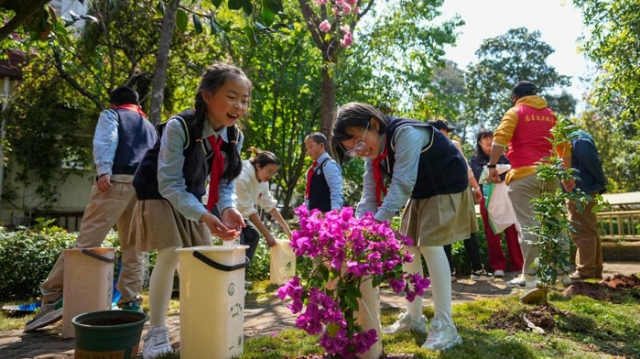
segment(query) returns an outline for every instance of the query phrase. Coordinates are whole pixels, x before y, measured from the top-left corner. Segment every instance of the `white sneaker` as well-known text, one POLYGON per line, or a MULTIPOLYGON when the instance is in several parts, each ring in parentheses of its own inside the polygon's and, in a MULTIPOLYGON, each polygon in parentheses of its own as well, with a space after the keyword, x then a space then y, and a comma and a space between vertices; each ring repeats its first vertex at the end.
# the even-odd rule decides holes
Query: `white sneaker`
POLYGON ((143 359, 152 359, 166 353, 172 353, 173 351, 170 343, 169 334, 168 330, 166 326, 158 326, 152 328, 147 332, 143 338, 144 342, 143 349, 143 359))
POLYGON ((539 279, 537 278, 538 277, 521 274, 519 276, 507 282, 506 283, 507 287, 512 287, 510 288, 516 287, 529 289, 534 288, 536 288, 537 284, 538 282, 539 284, 539 279))
POLYGON ((494 275, 493 273, 494 278, 504 278, 505 274, 503 270, 498 270, 494 271, 494 275))
POLYGON ((392 334, 404 332, 409 331, 414 331, 422 333, 427 333, 426 323, 426 319, 424 315, 417 321, 414 321, 411 316, 408 312, 404 312, 399 315, 398 319, 395 323, 388 327, 382 328, 381 331, 386 334, 392 334))
POLYGON ((445 350, 462 343, 462 339, 458 334, 457 329, 453 326, 447 325, 436 319, 432 319, 431 324, 426 342, 422 346, 422 348, 438 351, 439 350, 445 350))

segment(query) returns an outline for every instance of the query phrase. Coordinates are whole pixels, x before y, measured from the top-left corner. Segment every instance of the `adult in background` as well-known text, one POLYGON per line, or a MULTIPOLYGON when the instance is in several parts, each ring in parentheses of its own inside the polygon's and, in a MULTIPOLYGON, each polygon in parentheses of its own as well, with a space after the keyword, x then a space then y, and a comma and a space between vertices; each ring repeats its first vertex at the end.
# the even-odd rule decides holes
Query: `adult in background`
POLYGON ((259 242, 260 234, 263 235, 268 246, 272 247, 276 245, 276 240, 269 230, 262 221, 258 207, 272 216, 278 223, 290 240, 293 234, 277 208, 277 202, 273 197, 269 189, 269 182, 277 172, 280 163, 273 152, 257 150, 254 146, 248 149, 254 154, 251 158, 242 162, 242 171, 235 182, 238 201, 238 209, 245 219, 246 226, 241 231, 241 243, 249 246, 247 257, 252 260, 259 242))
MULTIPOLYGON (((422 274, 421 253, 425 258, 430 277, 435 311, 423 348, 434 350, 444 350, 462 342, 452 318, 451 285, 449 267, 443 246, 467 238, 469 234, 478 230, 468 178, 466 161, 458 149, 439 131, 427 123, 413 119, 386 116, 371 105, 353 102, 341 106, 336 113, 332 130, 334 152, 341 163, 349 156, 356 156, 365 158, 365 172, 363 176, 363 193, 355 214, 359 216, 372 211, 377 221, 389 221, 404 207, 400 232, 414 239, 415 244, 407 249, 415 259, 404 267, 405 272, 422 274), (385 176, 389 181, 389 187, 385 182, 385 176)), ((409 331, 427 332, 426 321, 422 309, 422 297, 416 297, 414 301, 408 304, 406 312, 401 313, 397 322, 381 331, 388 334, 409 331)))
MULTIPOLYGON (((491 227, 485 201, 481 200, 479 204, 484 227, 484 231, 487 242, 487 247, 490 267, 494 270, 493 277, 504 277, 507 266, 507 261, 501 245, 501 238, 500 233, 494 233, 491 227)), ((487 129, 483 129, 478 132, 475 154, 471 157, 470 163, 475 179, 479 180, 484 168, 489 162, 489 158, 492 148, 493 132, 487 129)), ((509 267, 511 271, 518 272, 522 272, 523 261, 522 252, 518 240, 518 234, 515 223, 504 230, 504 234, 509 256, 509 267)), ((508 158, 502 154, 496 164, 509 164, 508 158)), ((504 174, 500 176, 500 181, 504 180, 504 174)), ((483 184, 480 185, 483 194, 484 193, 483 184)))
POLYGON ((341 209, 344 203, 343 192, 343 180, 341 168, 335 160, 329 156, 326 150, 328 145, 327 139, 325 135, 319 132, 313 132, 305 137, 305 148, 308 155, 313 161, 312 166, 307 170, 305 193, 305 202, 309 210, 317 209, 324 213, 334 209, 341 209))
MULTIPOLYGON (((542 193, 554 193, 560 186, 559 180, 544 183, 536 177, 536 163, 551 155, 554 150, 563 160, 563 166, 566 170, 571 167, 571 144, 561 144, 554 148, 549 140, 553 138, 551 131, 556 124, 557 118, 544 99, 536 94, 536 86, 530 81, 520 81, 514 87, 511 94, 513 107, 506 112, 494 134, 490 159, 487 165, 489 172, 489 182, 498 183, 500 179, 496 166, 505 148, 508 144, 506 155, 513 167, 507 172, 505 183, 510 186, 509 196, 511 200, 520 226, 519 233, 519 241, 524 261, 521 275, 506 283, 511 287, 535 288, 537 282, 535 262, 540 250, 533 244, 536 240, 535 235, 521 229, 538 225, 531 201, 542 193)), ((575 186, 575 181, 569 180, 563 183, 565 190, 572 191, 575 186)), ((570 277, 562 274, 561 281, 566 284, 570 277)))
POLYGON ((582 210, 578 209, 573 201, 568 201, 569 218, 577 231, 571 233, 572 239, 577 248, 576 257, 576 271, 570 276, 574 280, 581 280, 591 278, 602 279, 603 263, 601 243, 598 229, 596 215, 593 211, 596 201, 596 196, 605 192, 607 183, 599 155, 592 136, 584 130, 579 129, 571 133, 572 153, 572 166, 576 171, 576 186, 592 198, 582 210))
MULTIPOLYGON (((463 241, 466 254, 468 259, 471 264, 471 272, 470 279, 477 281, 486 281, 492 279, 491 275, 487 273, 481 259, 478 244, 475 233, 470 233, 468 238, 463 241)), ((472 193, 474 199, 476 203, 482 202, 483 196, 479 185, 470 167, 468 165, 468 176, 470 185, 469 189, 472 193)), ((451 125, 445 120, 438 119, 429 121, 429 123, 449 138, 449 133, 453 131, 455 127, 451 125)), ((456 273, 452 258, 452 244, 444 246, 451 272, 451 282, 456 281, 456 273)), ((461 145, 457 140, 449 139, 460 152, 464 156, 461 145)))
MULTIPOLYGON (((128 243, 129 228, 136 199, 132 183, 134 174, 143 156, 154 144, 157 138, 156 130, 138 105, 138 93, 130 87, 118 87, 110 92, 110 109, 102 111, 98 119, 93 141, 93 155, 97 173, 82 220, 80 229, 74 248, 100 247, 109 231, 116 225, 122 253, 122 270, 117 281, 117 289, 123 294, 117 304, 122 309, 141 311, 142 269, 142 254, 128 243)), ((27 323, 24 332, 30 332, 62 319, 64 264, 64 257, 62 253, 41 287, 43 306, 32 320, 27 323)))

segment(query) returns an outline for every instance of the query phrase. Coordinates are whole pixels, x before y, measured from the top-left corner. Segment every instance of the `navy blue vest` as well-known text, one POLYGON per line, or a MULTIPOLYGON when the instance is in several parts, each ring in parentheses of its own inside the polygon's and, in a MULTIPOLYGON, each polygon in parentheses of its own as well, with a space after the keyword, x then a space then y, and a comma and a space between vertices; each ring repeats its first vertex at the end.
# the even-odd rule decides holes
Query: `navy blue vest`
POLYGON ((388 122, 386 130, 388 151, 388 158, 382 161, 381 165, 382 171, 392 179, 395 160, 395 144, 392 140, 396 130, 403 126, 426 127, 431 138, 429 143, 423 147, 419 160, 417 180, 410 198, 417 199, 424 199, 443 194, 459 193, 465 190, 469 185, 467 164, 462 154, 446 136, 432 126, 424 122, 412 119, 387 116, 388 122))
POLYGON ((148 149, 152 148, 156 139, 154 126, 144 117, 139 113, 124 109, 111 110, 116 113, 118 124, 118 142, 112 168, 112 174, 120 174, 133 175, 142 159, 148 149))
MULTIPOLYGON (((187 135, 187 143, 182 154, 187 158, 195 151, 202 151, 204 147, 206 154, 204 166, 206 166, 206 175, 201 178, 194 178, 193 171, 183 166, 183 175, 188 192, 192 194, 200 201, 206 192, 205 183, 210 173, 213 153, 207 146, 203 146, 204 141, 197 141, 194 139, 200 139, 203 134, 196 134, 192 129, 191 123, 195 120, 195 115, 193 110, 187 110, 178 114, 173 118, 180 117, 185 120, 182 124, 187 135)), ((136 191, 136 195, 138 200, 155 199, 160 199, 164 198, 159 194, 157 175, 157 166, 160 144, 160 140, 164 128, 167 122, 158 125, 159 138, 153 148, 148 151, 139 166, 134 176, 133 185, 136 191)), ((223 142, 220 149, 223 154, 229 145, 235 145, 223 142)), ((230 128, 228 134, 230 140, 235 139, 230 128)), ((241 135, 236 132, 235 140, 241 135)))
POLYGON ((325 213, 331 210, 331 205, 330 190, 323 171, 324 165, 329 161, 334 160, 330 158, 326 158, 324 161, 318 164, 312 174, 310 185, 310 191, 308 201, 308 206, 309 210, 313 209, 317 209, 324 213, 325 213))

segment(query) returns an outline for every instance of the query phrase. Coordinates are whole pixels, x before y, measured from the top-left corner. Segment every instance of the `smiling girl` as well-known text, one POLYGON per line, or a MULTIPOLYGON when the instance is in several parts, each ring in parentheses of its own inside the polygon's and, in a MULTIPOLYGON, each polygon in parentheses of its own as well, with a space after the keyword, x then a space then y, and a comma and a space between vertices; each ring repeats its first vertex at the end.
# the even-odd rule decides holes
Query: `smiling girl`
MULTIPOLYGON (((422 347, 433 350, 443 350, 462 342, 452 318, 451 291, 449 267, 443 246, 467 238, 468 234, 478 230, 473 204, 473 198, 468 188, 467 164, 461 153, 446 136, 429 124, 418 120, 386 116, 372 106, 361 103, 349 103, 338 108, 332 130, 333 137, 332 145, 340 163, 355 155, 365 159, 365 172, 363 178, 363 193, 355 214, 359 216, 372 211, 377 221, 389 221, 404 208, 401 227, 401 233, 414 239, 415 245, 408 248, 415 260, 404 267, 405 272, 422 274, 421 254, 425 258, 431 282, 435 313, 430 326, 427 339, 422 347)), ((382 331, 388 334, 411 330, 427 333, 426 321, 422 311, 422 297, 417 297, 400 316, 398 321, 382 331)))
POLYGON ((195 108, 181 112, 159 126, 161 137, 154 147, 148 151, 134 176, 134 185, 138 199, 132 220, 130 240, 135 241, 137 249, 144 251, 158 250, 157 261, 151 276, 149 288, 150 328, 144 338, 143 359, 150 359, 172 351, 166 324, 166 316, 178 262, 177 248, 212 244, 211 234, 223 240, 236 239, 245 223, 237 208, 234 180, 240 173, 242 166, 239 153, 244 138, 235 124, 246 114, 251 93, 251 82, 241 70, 229 64, 216 63, 204 71, 195 99, 195 108), (209 194, 206 206, 202 202, 206 180, 209 180, 209 194), (221 218, 211 213, 216 205, 221 218))

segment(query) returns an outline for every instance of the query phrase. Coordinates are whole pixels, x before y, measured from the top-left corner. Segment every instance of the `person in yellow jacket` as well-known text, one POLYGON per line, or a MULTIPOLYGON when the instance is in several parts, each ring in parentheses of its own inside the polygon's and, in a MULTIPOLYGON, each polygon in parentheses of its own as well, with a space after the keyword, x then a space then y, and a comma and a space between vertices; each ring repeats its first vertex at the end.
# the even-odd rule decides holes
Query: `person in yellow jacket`
MULTIPOLYGON (((506 146, 509 146, 506 155, 512 166, 506 177, 506 184, 510 186, 509 194, 519 223, 519 240, 524 260, 524 264, 520 275, 506 284, 511 287, 535 288, 537 281, 534 263, 539 254, 539 249, 532 244, 535 240, 534 235, 521 229, 537 225, 532 205, 530 201, 546 191, 555 191, 560 185, 559 180, 552 183, 544 183, 536 177, 536 163, 551 155, 554 150, 563 160, 563 165, 565 169, 571 168, 571 147, 569 143, 560 145, 554 148, 549 140, 553 137, 551 131, 557 123, 557 118, 551 109, 547 108, 547 102, 541 97, 536 95, 536 86, 531 81, 519 81, 512 90, 512 98, 513 107, 506 112, 494 134, 489 163, 487 167, 489 171, 489 181, 496 183, 500 181, 496 165, 506 146)), ((562 184, 567 191, 573 190, 576 184, 572 179, 562 184)), ((564 284, 571 279, 567 275, 560 279, 564 284)))

